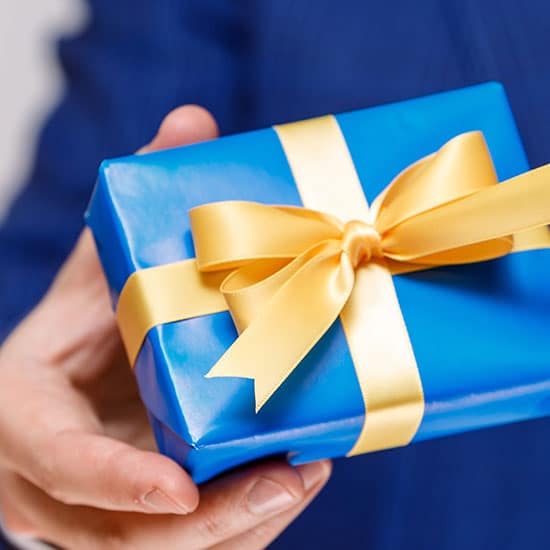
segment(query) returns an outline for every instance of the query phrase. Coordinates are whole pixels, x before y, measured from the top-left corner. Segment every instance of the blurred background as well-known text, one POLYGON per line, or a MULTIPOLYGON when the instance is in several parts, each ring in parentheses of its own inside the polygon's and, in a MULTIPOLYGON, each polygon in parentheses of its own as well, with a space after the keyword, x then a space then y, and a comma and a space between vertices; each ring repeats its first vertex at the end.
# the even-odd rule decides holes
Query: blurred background
POLYGON ((45 1, 27 0, 2 0, 0 4, 0 66, 1 70, 0 105, 0 149, 1 153, 0 172, 0 220, 19 185, 24 179, 34 150, 36 134, 45 116, 62 93, 62 84, 55 54, 55 40, 59 35, 74 32, 84 23, 86 16, 85 5, 79 0, 49 0, 45 1))
MULTIPOLYGON (((96 0, 96 31, 68 48, 78 69, 71 80, 76 93, 57 120, 44 154, 46 168, 55 168, 36 180, 36 192, 25 197, 9 238, 0 243, 0 313, 0 338, 40 298, 82 227, 82 215, 100 159, 129 152, 149 138, 164 114, 181 102, 200 102, 214 111, 225 134, 297 119, 396 101, 495 79, 504 83, 532 166, 550 161, 550 68, 549 64, 550 0, 435 0, 345 1, 171 0, 96 0)), ((548 517, 550 433, 547 419, 436 441, 338 463, 334 479, 320 499, 276 542, 276 548, 333 547, 415 550, 547 549, 550 532, 548 517)), ((30 167, 39 128, 64 91, 56 52, 59 37, 75 34, 87 22, 86 0, 0 0, 0 222, 30 167)))

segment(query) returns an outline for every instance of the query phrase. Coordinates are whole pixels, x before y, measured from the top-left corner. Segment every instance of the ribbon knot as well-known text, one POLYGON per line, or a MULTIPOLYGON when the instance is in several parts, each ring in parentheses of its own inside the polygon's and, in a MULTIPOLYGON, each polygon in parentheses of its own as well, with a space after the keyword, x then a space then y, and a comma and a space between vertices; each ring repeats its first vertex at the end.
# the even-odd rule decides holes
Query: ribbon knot
POLYGON ((374 257, 379 258, 383 257, 382 241, 379 233, 371 224, 358 220, 354 220, 347 222, 344 226, 342 241, 342 249, 349 257, 352 265, 356 270, 362 263, 367 263, 374 257))

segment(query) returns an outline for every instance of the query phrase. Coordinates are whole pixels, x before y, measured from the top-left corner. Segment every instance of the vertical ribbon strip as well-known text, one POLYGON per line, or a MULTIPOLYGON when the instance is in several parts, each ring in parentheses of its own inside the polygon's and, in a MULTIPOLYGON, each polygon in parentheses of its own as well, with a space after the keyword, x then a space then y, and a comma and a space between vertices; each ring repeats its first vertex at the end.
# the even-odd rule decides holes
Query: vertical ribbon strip
MULTIPOLYGON (((413 351, 396 295, 391 273, 382 263, 365 263, 356 270, 353 291, 340 316, 357 376, 365 407, 366 415, 360 435, 348 456, 405 445, 412 440, 420 424, 424 409, 423 391, 413 351)), ((281 142, 305 207, 330 214, 344 222, 355 220, 370 222, 369 207, 343 135, 335 118, 329 116, 307 121, 274 127, 281 142)))

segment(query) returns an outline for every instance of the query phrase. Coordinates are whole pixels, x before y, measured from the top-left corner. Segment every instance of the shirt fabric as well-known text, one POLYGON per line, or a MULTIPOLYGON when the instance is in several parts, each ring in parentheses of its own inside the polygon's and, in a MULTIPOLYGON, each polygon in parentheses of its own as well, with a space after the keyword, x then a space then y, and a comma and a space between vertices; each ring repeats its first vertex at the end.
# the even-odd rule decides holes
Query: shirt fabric
MULTIPOLYGON (((550 62, 548 56, 550 5, 547 0, 422 0, 414 3, 407 0, 318 0, 311 2, 296 0, 156 0, 89 0, 92 18, 83 33, 59 41, 59 56, 66 79, 66 95, 41 132, 31 176, 0 230, 0 341, 40 298, 83 227, 83 215, 100 160, 128 153, 150 140, 165 113, 183 103, 199 103, 214 112, 224 135, 318 115, 372 106, 491 80, 500 80, 506 88, 532 167, 550 161, 550 62)), ((273 548, 367 548, 371 550, 436 548, 440 550, 547 548, 550 532, 548 519, 550 424, 546 419, 471 433, 336 462, 333 480, 306 512, 273 544, 273 548)))

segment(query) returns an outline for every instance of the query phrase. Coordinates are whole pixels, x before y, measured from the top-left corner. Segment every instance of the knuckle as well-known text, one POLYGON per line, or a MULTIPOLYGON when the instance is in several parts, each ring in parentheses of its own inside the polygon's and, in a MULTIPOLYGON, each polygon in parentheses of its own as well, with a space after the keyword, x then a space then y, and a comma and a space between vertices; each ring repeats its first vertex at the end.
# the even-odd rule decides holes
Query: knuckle
POLYGON ((230 532, 230 525, 228 521, 223 519, 217 514, 207 514, 202 517, 198 526, 199 530, 205 539, 218 541, 219 540, 225 540, 230 532))
POLYGON ((277 530, 272 526, 268 524, 259 524, 250 531, 251 536, 254 540, 261 541, 268 541, 274 538, 277 532, 277 530))
POLYGON ((78 546, 87 550, 97 550, 99 547, 102 550, 127 550, 134 547, 130 543, 127 531, 119 521, 113 520, 103 520, 99 529, 87 530, 86 535, 86 542, 78 546))
POLYGON ((94 550, 98 548, 97 543, 99 542, 103 550, 128 550, 130 547, 127 540, 126 536, 124 536, 122 532, 112 531, 103 534, 100 541, 96 540, 92 546, 90 546, 90 550, 94 550))

